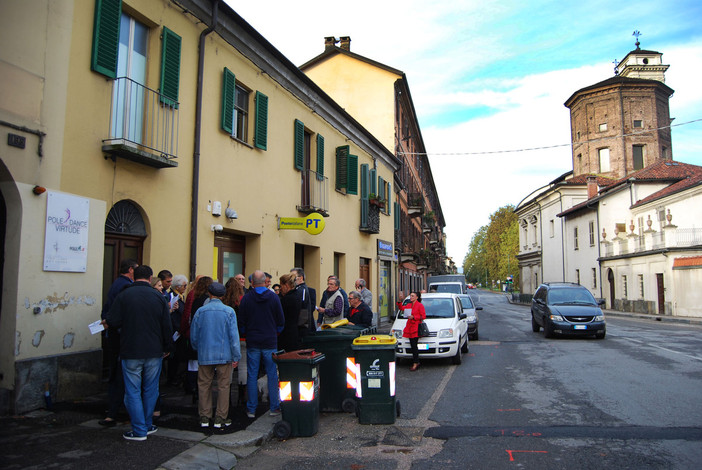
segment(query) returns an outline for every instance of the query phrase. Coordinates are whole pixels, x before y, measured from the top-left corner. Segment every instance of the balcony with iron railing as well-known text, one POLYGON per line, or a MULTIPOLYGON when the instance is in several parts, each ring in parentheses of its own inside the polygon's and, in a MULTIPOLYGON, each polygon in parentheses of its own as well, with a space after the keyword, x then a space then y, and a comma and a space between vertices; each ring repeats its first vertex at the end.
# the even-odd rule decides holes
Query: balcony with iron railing
POLYGON ((360 200, 360 219, 361 221, 359 229, 360 231, 368 233, 376 234, 380 232, 380 206, 377 204, 371 204, 368 198, 362 198, 360 200))
POLYGON ((612 242, 606 241, 602 241, 603 247, 601 252, 604 258, 610 257, 643 253, 660 250, 691 247, 694 246, 702 246, 702 229, 692 228, 683 229, 672 226, 666 226, 660 231, 650 230, 646 231, 641 235, 630 234, 624 238, 615 238, 612 242))
POLYGON ((102 151, 114 158, 118 157, 156 168, 177 167, 179 120, 179 106, 177 102, 127 77, 120 77, 113 81, 113 86, 108 137, 102 141, 102 151))
POLYGON ((300 204, 296 206, 298 211, 309 214, 310 213, 316 212, 325 217, 329 217, 328 194, 328 178, 312 170, 308 169, 301 171, 301 191, 300 204))

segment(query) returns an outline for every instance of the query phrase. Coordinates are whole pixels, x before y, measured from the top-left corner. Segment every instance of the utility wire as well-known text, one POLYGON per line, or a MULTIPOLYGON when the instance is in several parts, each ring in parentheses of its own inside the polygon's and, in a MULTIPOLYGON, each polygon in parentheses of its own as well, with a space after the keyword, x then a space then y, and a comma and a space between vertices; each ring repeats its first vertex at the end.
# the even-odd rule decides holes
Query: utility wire
POLYGON ((654 129, 647 129, 621 135, 611 136, 588 140, 587 141, 536 147, 518 149, 489 151, 471 152, 438 153, 428 152, 397 152, 401 155, 452 156, 483 155, 494 154, 515 153, 550 149, 564 147, 568 147, 574 144, 584 144, 600 142, 605 140, 616 139, 648 133, 652 131, 657 131, 670 128, 694 123, 702 121, 702 117, 693 120, 656 128, 654 129))

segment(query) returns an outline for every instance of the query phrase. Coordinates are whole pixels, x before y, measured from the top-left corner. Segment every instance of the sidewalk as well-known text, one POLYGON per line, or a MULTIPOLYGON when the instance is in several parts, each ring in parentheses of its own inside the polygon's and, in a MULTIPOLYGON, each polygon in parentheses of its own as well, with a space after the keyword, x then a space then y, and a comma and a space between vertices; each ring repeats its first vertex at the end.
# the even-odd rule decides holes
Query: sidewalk
MULTIPOLYGON (((161 388, 161 417, 154 422, 160 428, 142 443, 124 440, 121 434, 131 429, 126 411, 122 410, 116 426, 109 428, 102 427, 97 422, 103 418, 108 407, 107 384, 103 393, 80 400, 56 403, 49 410, 41 409, 19 416, 0 417, 0 468, 52 468, 73 469, 98 468, 102 470, 119 469, 163 469, 174 470, 216 468, 235 468, 238 459, 251 454, 273 436, 273 427, 281 417, 269 417, 267 403, 260 401, 255 420, 247 418, 244 404, 239 402, 239 389, 235 383, 231 387, 229 416, 232 420, 232 426, 221 430, 200 428, 197 406, 190 395, 186 395, 181 387, 167 387, 164 382, 161 388)), ((388 334, 392 324, 385 319, 378 327, 378 334, 388 334)))
POLYGON ((58 467, 66 469, 101 468, 101 470, 139 468, 187 469, 192 468, 233 468, 239 458, 249 455, 272 436, 273 425, 281 417, 269 417, 266 404, 260 403, 256 419, 247 419, 244 404, 238 404, 238 390, 236 384, 232 387, 230 415, 233 426, 220 430, 200 428, 196 403, 181 388, 165 387, 161 388, 162 416, 155 422, 160 429, 144 442, 125 441, 121 434, 131 429, 126 411, 119 416, 117 425, 110 428, 101 427, 97 422, 104 417, 108 402, 106 393, 76 401, 56 403, 50 410, 39 410, 20 416, 0 417, 0 468, 43 468, 58 467))

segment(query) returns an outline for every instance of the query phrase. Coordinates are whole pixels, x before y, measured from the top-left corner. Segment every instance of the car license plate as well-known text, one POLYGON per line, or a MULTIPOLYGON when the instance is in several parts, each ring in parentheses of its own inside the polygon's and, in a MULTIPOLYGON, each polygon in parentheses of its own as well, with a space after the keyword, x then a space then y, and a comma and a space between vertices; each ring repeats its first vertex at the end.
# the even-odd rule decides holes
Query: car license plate
POLYGON ((418 344, 418 350, 427 350, 429 349, 429 345, 427 344, 418 344))
POLYGON ((585 330, 587 329, 587 325, 576 325, 575 324, 574 329, 579 330, 585 330))

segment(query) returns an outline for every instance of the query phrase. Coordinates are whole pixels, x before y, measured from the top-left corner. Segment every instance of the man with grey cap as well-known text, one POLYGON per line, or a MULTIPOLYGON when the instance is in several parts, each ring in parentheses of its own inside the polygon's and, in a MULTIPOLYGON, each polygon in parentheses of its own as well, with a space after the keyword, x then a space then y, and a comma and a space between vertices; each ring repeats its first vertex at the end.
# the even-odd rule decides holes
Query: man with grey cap
POLYGON ((213 412, 211 391, 210 390, 216 369, 218 394, 214 425, 217 429, 231 425, 231 421, 228 417, 229 409, 231 377, 233 369, 237 366, 241 356, 236 314, 232 308, 222 303, 221 299, 226 294, 226 288, 220 283, 214 282, 208 286, 209 301, 198 309, 192 321, 190 335, 192 347, 198 352, 198 382, 200 427, 209 427, 213 412))

